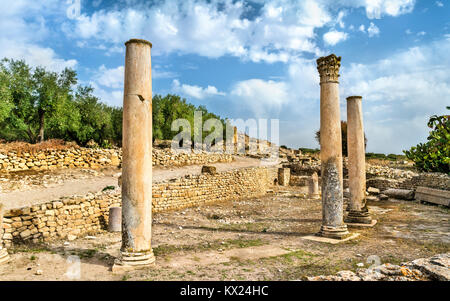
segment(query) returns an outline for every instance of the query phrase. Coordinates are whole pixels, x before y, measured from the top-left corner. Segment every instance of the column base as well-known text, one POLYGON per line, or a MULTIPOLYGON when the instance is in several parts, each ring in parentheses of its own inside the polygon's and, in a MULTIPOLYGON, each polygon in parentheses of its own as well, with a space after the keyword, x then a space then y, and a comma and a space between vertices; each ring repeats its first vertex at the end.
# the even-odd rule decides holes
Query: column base
POLYGON ((8 262, 10 259, 9 255, 6 249, 5 248, 1 248, 0 251, 0 264, 8 262))
POLYGON ((316 235, 319 236, 328 238, 339 239, 344 239, 352 235, 348 232, 346 224, 336 227, 324 226, 323 224, 320 230, 316 235))
POLYGON ((370 224, 372 223, 372 219, 368 211, 360 211, 350 210, 344 219, 345 224, 346 223, 363 224, 370 224))
POLYGON ((136 269, 150 267, 154 265, 155 261, 155 257, 152 250, 145 252, 121 252, 120 257, 116 259, 112 268, 112 272, 118 272, 132 269, 136 269))

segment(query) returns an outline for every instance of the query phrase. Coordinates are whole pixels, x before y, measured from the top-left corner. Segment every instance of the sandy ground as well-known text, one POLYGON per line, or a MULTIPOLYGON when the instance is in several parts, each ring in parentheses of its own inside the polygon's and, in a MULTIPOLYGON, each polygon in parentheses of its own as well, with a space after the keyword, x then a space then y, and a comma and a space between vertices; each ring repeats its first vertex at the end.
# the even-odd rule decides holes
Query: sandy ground
POLYGON ((424 204, 413 201, 403 201, 391 200, 369 203, 369 208, 378 223, 374 228, 350 230, 361 234, 357 239, 335 245, 303 240, 303 236, 318 232, 321 224, 321 201, 301 198, 303 188, 287 187, 275 187, 275 192, 264 197, 225 202, 182 210, 155 214, 153 221, 153 248, 157 259, 154 267, 114 274, 109 270, 119 252, 121 239, 120 234, 107 232, 69 242, 57 241, 47 245, 21 246, 10 249, 12 261, 0 267, 0 280, 292 280, 301 279, 305 276, 329 275, 341 270, 356 270, 360 264, 366 267, 387 262, 397 264, 401 262, 448 252, 450 248, 450 235, 449 208, 424 204), (42 275, 35 275, 38 270, 42 271, 42 275))
MULTIPOLYGON (((22 207, 46 202, 50 200, 54 200, 64 197, 76 195, 84 195, 90 192, 97 192, 108 186, 117 186, 117 180, 121 170, 116 168, 104 168, 100 170, 61 170, 32 173, 28 172, 23 172, 0 175, 0 183, 2 190, 0 193, 0 200, 4 205, 6 209, 18 208, 22 207)), ((190 165, 192 166, 165 168, 153 167, 153 182, 157 183, 168 179, 181 177, 190 174, 200 174, 202 165, 190 165)), ((235 157, 235 161, 231 163, 220 163, 210 164, 216 166, 218 171, 225 171, 234 169, 261 166, 261 160, 243 157, 235 157)))

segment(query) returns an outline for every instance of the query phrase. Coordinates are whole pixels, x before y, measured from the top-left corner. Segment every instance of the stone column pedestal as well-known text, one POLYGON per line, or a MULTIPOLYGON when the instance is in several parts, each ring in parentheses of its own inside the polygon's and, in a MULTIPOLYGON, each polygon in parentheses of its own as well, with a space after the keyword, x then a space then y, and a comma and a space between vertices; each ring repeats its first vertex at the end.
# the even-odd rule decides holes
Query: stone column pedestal
POLYGON ((365 152, 364 133, 362 109, 362 96, 351 96, 347 98, 347 138, 348 160, 348 171, 350 196, 347 209, 348 213, 344 221, 347 223, 371 224, 372 220, 368 211, 366 204, 366 182, 365 159, 365 152))
POLYGON ((343 187, 342 164, 342 143, 340 117, 339 96, 339 85, 338 81, 340 64, 341 59, 333 54, 326 57, 322 57, 317 60, 317 66, 320 76, 320 150, 321 163, 322 189, 322 226, 318 235, 330 238, 343 239, 349 235, 347 228, 343 221, 343 187))
POLYGON ((3 226, 3 204, 0 203, 0 264, 8 262, 10 258, 6 248, 3 247, 3 233, 4 235, 3 226))
POLYGON ((318 180, 318 176, 316 172, 314 172, 309 180, 308 185, 308 197, 312 199, 316 199, 320 198, 319 191, 318 180))
POLYGON ((151 69, 151 43, 144 40, 132 39, 125 43, 126 47, 124 93, 123 114, 123 139, 122 180, 122 239, 121 254, 112 270, 122 267, 138 267, 147 266, 155 262, 155 258, 151 246, 152 206, 152 92, 151 69))

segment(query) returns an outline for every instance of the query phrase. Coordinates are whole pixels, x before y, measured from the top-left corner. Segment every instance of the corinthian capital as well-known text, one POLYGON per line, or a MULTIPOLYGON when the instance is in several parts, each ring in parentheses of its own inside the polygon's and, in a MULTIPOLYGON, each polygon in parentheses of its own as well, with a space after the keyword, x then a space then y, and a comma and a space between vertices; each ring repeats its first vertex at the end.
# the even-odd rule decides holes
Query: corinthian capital
POLYGON ((317 59, 317 68, 320 75, 320 83, 333 82, 338 82, 340 64, 341 60, 341 57, 337 57, 336 55, 332 54, 331 55, 317 59))

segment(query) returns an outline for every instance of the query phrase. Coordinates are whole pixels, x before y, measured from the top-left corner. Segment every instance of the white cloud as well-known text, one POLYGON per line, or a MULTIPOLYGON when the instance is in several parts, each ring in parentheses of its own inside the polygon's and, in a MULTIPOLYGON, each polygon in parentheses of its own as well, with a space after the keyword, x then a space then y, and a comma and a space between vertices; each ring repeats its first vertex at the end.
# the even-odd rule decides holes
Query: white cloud
POLYGON ((344 24, 343 19, 346 15, 346 12, 344 11, 340 11, 338 14, 336 22, 339 24, 340 28, 345 28, 345 22, 344 24))
POLYGON ((172 83, 172 90, 177 93, 180 93, 184 95, 198 99, 204 99, 208 97, 217 96, 222 96, 227 95, 223 92, 219 92, 217 88, 209 85, 205 88, 200 87, 200 86, 184 84, 180 84, 179 80, 175 79, 174 79, 172 83))
POLYGON ((365 26, 362 24, 361 24, 358 29, 359 31, 364 32, 365 32, 365 26))
MULTIPOLYGON (((102 41, 106 43, 121 44, 131 37, 141 37, 150 40, 153 44, 153 54, 157 55, 174 52, 178 52, 182 54, 192 53, 207 57, 214 58, 229 55, 256 62, 265 61, 270 63, 279 61, 284 62, 302 52, 317 54, 319 50, 315 43, 314 29, 323 26, 333 20, 326 6, 316 1, 310 0, 295 2, 281 0, 263 4, 260 14, 251 20, 243 17, 249 10, 248 3, 237 1, 210 1, 188 0, 181 2, 167 1, 151 6, 140 4, 121 9, 96 11, 90 15, 84 14, 74 21, 69 20, 64 24, 63 29, 66 34, 75 39, 102 41)), ((344 15, 342 11, 337 17, 339 25, 343 26, 342 19, 344 15)))
POLYGON ((442 7, 445 5, 440 1, 436 1, 435 3, 438 7, 442 7))
POLYGON ((444 39, 426 46, 416 47, 401 51, 389 58, 376 61, 369 65, 353 64, 341 70, 341 97, 352 95, 363 95, 363 109, 365 117, 365 128, 369 140, 368 151, 399 153, 403 150, 426 140, 429 129, 425 126, 430 115, 444 113, 450 93, 450 74, 445 71, 450 62, 447 55, 450 51, 450 40, 444 39))
POLYGON ((67 67, 73 68, 77 65, 77 61, 73 59, 66 60, 59 57, 55 51, 51 48, 46 46, 42 46, 44 40, 50 36, 50 30, 47 25, 45 16, 54 14, 61 8, 57 0, 38 1, 16 0, 8 2, 7 8, 0 10, 0 58, 6 57, 16 59, 22 59, 32 66, 42 66, 54 71, 60 71, 67 67))
MULTIPOLYGON (((412 12, 415 4, 415 0, 365 0, 363 6, 365 6, 367 17, 370 19, 380 19, 383 15, 396 16, 412 12)), ((355 1, 360 3, 361 1, 355 1)))
POLYGON ((378 36, 380 32, 379 28, 373 23, 371 21, 370 25, 367 30, 369 38, 370 37, 378 36))
POLYGON ((348 36, 348 34, 344 32, 341 32, 334 30, 328 32, 323 35, 323 39, 326 44, 332 46, 337 44, 338 43, 346 40, 348 36))
POLYGON ((42 66, 52 71, 60 72, 65 68, 75 68, 77 65, 77 61, 73 59, 69 60, 65 60, 58 57, 58 56, 53 49, 39 46, 35 44, 24 42, 18 42, 4 39, 0 37, 0 45, 5 45, 5 47, 0 47, 0 58, 10 58, 18 60, 25 60, 26 63, 33 67, 42 66))
POLYGON ((124 66, 120 66, 116 68, 109 69, 107 68, 103 65, 101 65, 98 72, 97 73, 94 77, 97 83, 105 87, 110 88, 116 89, 121 88, 123 89, 124 77, 124 66))
POLYGON ((269 112, 272 110, 280 110, 283 105, 288 103, 290 99, 288 91, 288 87, 287 83, 270 80, 254 79, 247 80, 241 81, 234 85, 230 93, 233 98, 236 98, 235 102, 243 107, 248 107, 259 117, 265 113, 269 112))

